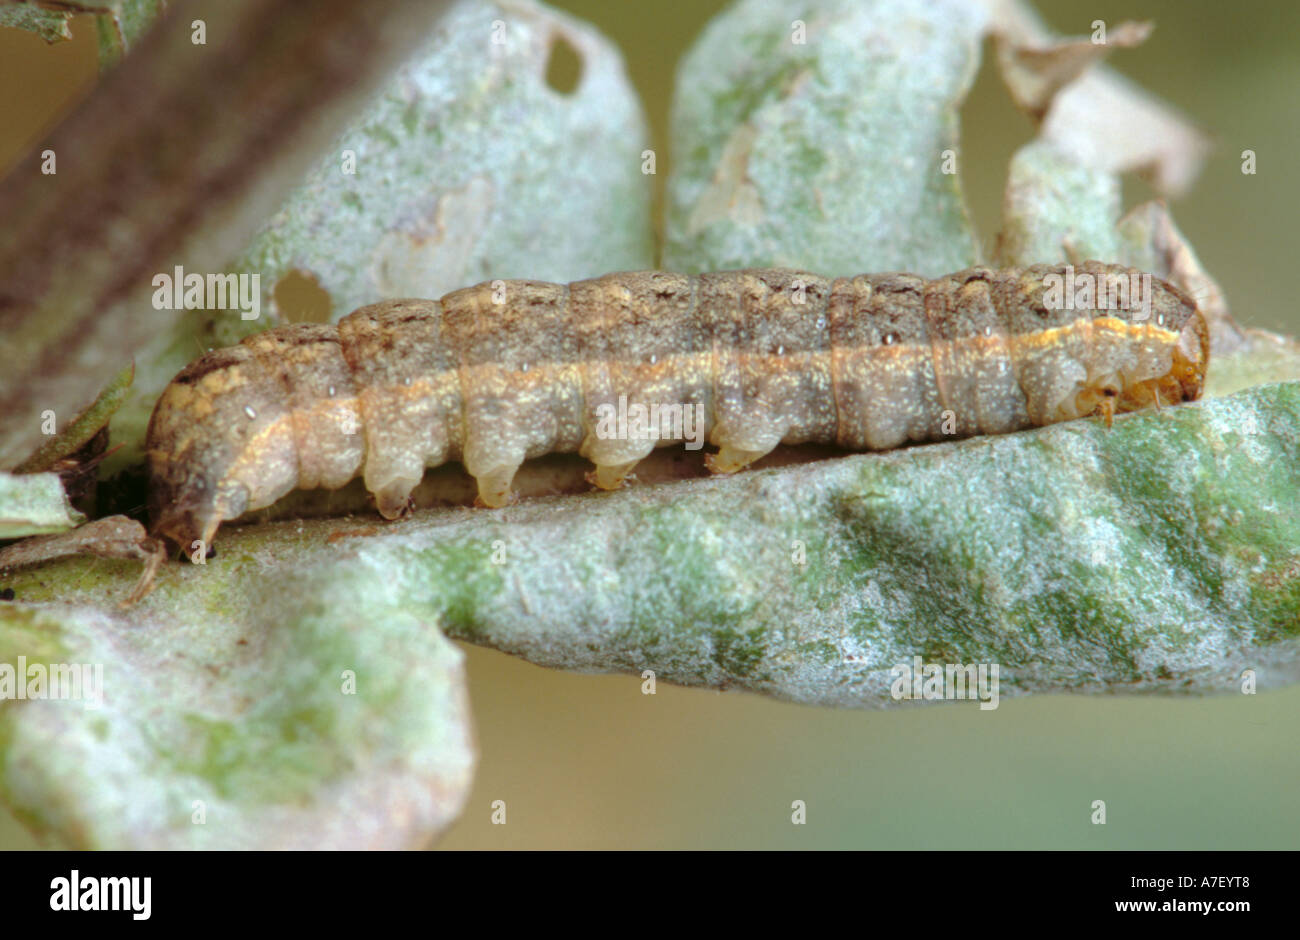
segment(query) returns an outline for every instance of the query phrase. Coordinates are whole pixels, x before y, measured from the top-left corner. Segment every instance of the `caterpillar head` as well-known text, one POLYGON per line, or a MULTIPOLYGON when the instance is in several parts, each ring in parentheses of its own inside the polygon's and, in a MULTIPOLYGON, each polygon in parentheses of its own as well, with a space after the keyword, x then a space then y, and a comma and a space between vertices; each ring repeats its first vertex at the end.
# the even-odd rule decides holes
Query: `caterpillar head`
POLYGON ((1078 395, 1076 407, 1080 415, 1102 412, 1120 413, 1199 399, 1203 392, 1210 353, 1209 332, 1205 317, 1190 298, 1173 286, 1152 277, 1146 304, 1131 311, 1096 311, 1093 321, 1094 350, 1087 368, 1089 377, 1078 395))
POLYGON ((1196 308, 1180 332, 1178 341, 1175 346, 1173 366, 1169 377, 1182 389, 1182 400, 1189 401, 1198 399, 1203 394, 1210 355, 1210 336, 1207 322, 1200 310, 1196 308))
POLYGON ((1209 357, 1209 332, 1204 316, 1190 299, 1169 285, 1161 284, 1155 289, 1157 295, 1152 305, 1154 312, 1145 326, 1147 333, 1145 347, 1159 352, 1150 357, 1149 375, 1138 371, 1130 376, 1117 402, 1117 411, 1138 410, 1152 405, 1169 404, 1198 399, 1203 392, 1209 357))

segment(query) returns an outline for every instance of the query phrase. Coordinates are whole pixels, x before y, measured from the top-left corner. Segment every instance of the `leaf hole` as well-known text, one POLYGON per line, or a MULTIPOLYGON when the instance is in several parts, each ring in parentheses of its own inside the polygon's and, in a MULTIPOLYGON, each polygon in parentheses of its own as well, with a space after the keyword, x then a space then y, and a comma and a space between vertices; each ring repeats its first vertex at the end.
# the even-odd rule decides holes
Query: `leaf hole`
POLYGON ((553 35, 549 46, 545 78, 547 85, 557 93, 568 96, 576 90, 581 81, 583 65, 582 58, 573 45, 560 35, 553 35))
POLYGON ((284 323, 329 323, 332 309, 332 299, 328 291, 322 287, 313 272, 294 269, 285 274, 275 285, 272 296, 275 308, 284 323))

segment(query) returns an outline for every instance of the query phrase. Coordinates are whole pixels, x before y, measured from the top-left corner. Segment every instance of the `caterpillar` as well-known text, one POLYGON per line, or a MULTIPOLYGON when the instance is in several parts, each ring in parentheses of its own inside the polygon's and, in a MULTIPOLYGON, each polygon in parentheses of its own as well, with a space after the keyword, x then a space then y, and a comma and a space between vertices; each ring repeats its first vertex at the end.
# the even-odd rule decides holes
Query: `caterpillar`
POLYGON ((1199 398, 1209 357, 1207 324, 1191 298, 1170 284, 1123 266, 1090 263, 997 270, 979 266, 931 281, 902 272, 831 279, 795 270, 745 270, 689 275, 653 271, 614 274, 564 285, 522 280, 485 282, 433 300, 396 299, 361 307, 334 326, 303 324, 277 327, 200 357, 171 380, 154 409, 147 434, 152 534, 187 549, 198 539, 210 546, 221 522, 269 505, 295 488, 339 488, 360 473, 383 518, 403 517, 426 467, 459 460, 476 480, 479 504, 498 508, 510 502, 513 475, 524 460, 550 452, 578 452, 596 466, 587 479, 602 489, 617 489, 652 448, 673 442, 655 434, 609 433, 611 408, 662 405, 699 415, 699 433, 719 449, 705 460, 717 474, 739 471, 781 444, 824 443, 850 450, 884 450, 910 442, 1000 433, 1093 415, 1102 416, 1199 398))

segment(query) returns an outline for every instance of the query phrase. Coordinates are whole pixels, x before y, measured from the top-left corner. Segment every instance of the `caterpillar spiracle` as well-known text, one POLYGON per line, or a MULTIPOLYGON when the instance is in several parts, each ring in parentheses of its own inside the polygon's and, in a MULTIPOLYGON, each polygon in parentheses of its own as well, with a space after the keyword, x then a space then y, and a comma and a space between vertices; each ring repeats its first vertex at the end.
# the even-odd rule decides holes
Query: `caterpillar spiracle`
POLYGON ((980 267, 932 280, 896 273, 830 279, 794 270, 739 270, 691 276, 653 271, 611 274, 566 285, 521 280, 488 282, 432 300, 398 299, 361 307, 334 326, 306 324, 277 327, 203 356, 176 375, 157 402, 147 433, 152 533, 187 549, 198 539, 210 545, 221 522, 269 505, 295 488, 337 488, 361 474, 382 517, 402 517, 426 468, 458 460, 476 480, 480 503, 497 508, 510 502, 512 479, 523 461, 550 452, 577 452, 595 463, 591 482, 614 490, 652 449, 672 440, 600 434, 600 416, 621 401, 696 408, 715 452, 705 459, 712 472, 736 472, 783 443, 825 443, 852 450, 880 450, 920 441, 1005 432, 1098 414, 1102 416, 1199 398, 1210 353, 1206 322, 1191 298, 1174 286, 1123 266, 1088 263, 998 270, 980 267), (1097 290, 1079 295, 1074 288, 1090 277, 1097 290), (1127 303, 1109 304, 1127 284, 1127 303))

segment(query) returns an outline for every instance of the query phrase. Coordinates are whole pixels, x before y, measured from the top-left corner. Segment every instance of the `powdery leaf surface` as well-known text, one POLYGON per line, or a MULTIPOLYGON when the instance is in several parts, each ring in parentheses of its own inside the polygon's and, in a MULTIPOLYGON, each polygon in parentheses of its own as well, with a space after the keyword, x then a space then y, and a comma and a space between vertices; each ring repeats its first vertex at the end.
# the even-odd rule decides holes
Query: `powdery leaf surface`
POLYGON ((52 472, 21 474, 0 473, 0 539, 9 539, 63 532, 83 522, 85 517, 71 506, 58 475, 52 472))
POLYGON ((974 78, 985 20, 979 5, 955 0, 923 4, 896 0, 837 0, 829 3, 743 0, 713 19, 679 66, 672 116, 673 172, 668 182, 664 266, 687 272, 766 266, 802 268, 831 276, 904 269, 933 277, 963 268, 976 260, 976 247, 956 172, 941 173, 946 151, 957 151, 957 108, 974 78), (804 24, 803 43, 794 22, 804 24))
MULTIPOLYGON (((12 580, 21 597, 41 600, 0 607, 0 664, 84 664, 99 671, 102 700, 8 700, 0 704, 0 797, 44 841, 79 848, 422 848, 458 815, 469 788, 475 760, 460 652, 418 613, 367 608, 371 592, 355 582, 306 583, 292 550, 253 557, 231 542, 229 568, 238 578, 199 579, 180 592, 152 597, 124 614, 105 600, 133 578, 139 563, 80 560, 56 563, 12 580), (350 674, 356 692, 344 691, 350 674)), ((381 585, 389 573, 372 570, 363 581, 381 585)), ((200 576, 217 568, 214 562, 185 570, 200 576)))
POLYGON ((642 112, 617 50, 588 26, 564 14, 525 0, 461 3, 448 13, 425 50, 404 68, 266 226, 237 263, 239 268, 262 274, 264 309, 273 309, 271 289, 279 277, 292 270, 310 271, 331 296, 335 321, 361 305, 396 296, 434 297, 486 279, 517 278, 564 281, 653 265, 649 177, 641 173, 641 152, 648 144, 642 112), (548 86, 545 75, 554 44, 567 41, 581 60, 580 84, 568 95, 548 86), (356 153, 356 174, 343 172, 344 150, 356 153))

